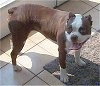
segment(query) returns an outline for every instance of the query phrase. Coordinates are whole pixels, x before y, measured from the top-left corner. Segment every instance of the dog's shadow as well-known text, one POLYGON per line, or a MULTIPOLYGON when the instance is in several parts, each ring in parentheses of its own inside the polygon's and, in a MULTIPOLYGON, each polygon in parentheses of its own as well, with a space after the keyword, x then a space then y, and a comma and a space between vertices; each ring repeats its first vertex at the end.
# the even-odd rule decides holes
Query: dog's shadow
MULTIPOLYGON (((87 65, 83 67, 78 66, 75 62, 74 56, 72 55, 68 55, 66 63, 68 73, 74 76, 69 76, 70 78, 68 83, 65 84, 70 85, 99 85, 100 84, 99 81, 100 83, 99 76, 100 65, 92 62, 87 59, 81 57, 83 61, 84 60, 87 64, 87 65)), ((50 72, 50 73, 54 73, 55 71, 59 71, 59 65, 58 58, 49 63, 44 66, 44 69, 50 72)), ((57 77, 59 80, 59 76, 54 76, 57 77)))
MULTIPOLYGON (((30 70, 34 70, 32 71, 35 72, 37 74, 38 74, 37 70, 40 70, 42 71, 43 70, 43 66, 48 63, 49 63, 55 59, 57 58, 55 57, 54 56, 43 53, 39 53, 32 51, 34 52, 27 52, 23 54, 21 54, 21 57, 20 55, 18 61, 22 64, 27 68, 30 70), (28 64, 28 65, 27 66, 27 64, 28 64), (37 65, 38 65, 38 66, 37 67, 37 65)), ((40 72, 40 71, 39 71, 39 72, 40 72)))

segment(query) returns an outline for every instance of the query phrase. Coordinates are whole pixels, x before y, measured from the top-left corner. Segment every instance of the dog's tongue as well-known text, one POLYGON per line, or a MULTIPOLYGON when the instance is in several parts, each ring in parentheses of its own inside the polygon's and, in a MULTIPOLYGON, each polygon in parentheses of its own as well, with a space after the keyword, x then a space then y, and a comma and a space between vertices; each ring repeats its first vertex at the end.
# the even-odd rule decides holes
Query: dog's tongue
POLYGON ((77 50, 81 48, 82 47, 82 43, 73 43, 71 47, 68 49, 73 50, 77 50))
POLYGON ((84 42, 80 43, 73 43, 72 46, 70 46, 69 50, 79 50, 82 46, 89 38, 87 38, 84 42))

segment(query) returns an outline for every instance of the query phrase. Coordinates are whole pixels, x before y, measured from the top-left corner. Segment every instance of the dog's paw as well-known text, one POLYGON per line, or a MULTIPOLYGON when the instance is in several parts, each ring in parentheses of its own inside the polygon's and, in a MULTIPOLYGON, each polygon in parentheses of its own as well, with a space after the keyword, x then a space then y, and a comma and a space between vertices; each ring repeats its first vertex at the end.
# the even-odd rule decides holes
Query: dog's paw
POLYGON ((64 82, 65 83, 69 81, 69 79, 67 73, 64 75, 60 75, 60 81, 64 82))
POLYGON ((66 71, 66 69, 60 68, 60 80, 65 83, 69 81, 69 79, 68 75, 66 71))
POLYGON ((74 61, 80 66, 86 66, 86 63, 82 60, 81 59, 77 61, 74 61))
POLYGON ((13 66, 13 70, 17 72, 19 72, 23 69, 19 66, 17 65, 15 66, 13 66))

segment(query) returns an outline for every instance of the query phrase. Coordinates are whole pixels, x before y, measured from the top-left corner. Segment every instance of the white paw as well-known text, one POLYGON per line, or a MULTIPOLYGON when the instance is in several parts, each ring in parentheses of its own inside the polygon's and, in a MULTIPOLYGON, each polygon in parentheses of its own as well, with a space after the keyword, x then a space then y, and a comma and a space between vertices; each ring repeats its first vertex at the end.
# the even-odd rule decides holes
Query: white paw
POLYGON ((68 75, 66 74, 64 75, 60 75, 60 80, 65 83, 69 81, 68 75))
POLYGON ((79 60, 74 61, 80 66, 86 66, 86 63, 82 60, 81 59, 79 60))
POLYGON ((19 72, 23 69, 19 66, 17 65, 15 66, 13 66, 13 70, 17 72, 19 72))
POLYGON ((68 77, 68 73, 67 75, 66 69, 60 68, 60 80, 65 83, 68 82, 69 78, 68 77))

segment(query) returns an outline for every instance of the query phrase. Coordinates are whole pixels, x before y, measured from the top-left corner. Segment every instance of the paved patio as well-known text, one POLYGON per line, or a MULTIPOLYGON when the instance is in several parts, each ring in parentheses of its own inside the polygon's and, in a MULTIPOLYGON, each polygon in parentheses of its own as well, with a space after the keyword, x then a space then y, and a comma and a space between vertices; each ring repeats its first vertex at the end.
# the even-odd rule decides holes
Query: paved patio
MULTIPOLYGON (((43 68, 44 65, 50 62, 56 58, 57 56, 58 58, 58 46, 46 38, 41 34, 38 32, 34 32, 32 31, 29 36, 23 49, 18 57, 17 62, 21 67, 22 65, 22 71, 20 72, 14 72, 12 68, 12 65, 10 55, 11 50, 10 43, 11 35, 8 36, 0 40, 0 75, 0 85, 45 85, 49 86, 56 85, 65 85, 61 82, 51 74, 45 70, 43 68)), ((93 20, 92 32, 92 36, 96 35, 98 32, 96 31, 100 31, 100 0, 89 0, 91 1, 85 0, 70 0, 70 1, 66 3, 59 7, 58 8, 58 9, 68 11, 72 11, 74 13, 79 13, 85 15, 83 16, 90 14, 92 16, 93 20)), ((95 54, 90 56, 98 56, 98 60, 100 59, 100 55, 95 54)), ((97 43, 96 39, 92 41, 96 41, 94 43, 95 45, 97 43)), ((100 51, 99 49, 100 49, 98 45, 98 51, 100 51)), ((100 64, 99 61, 97 64, 100 64)), ((89 50, 88 48, 88 52, 90 52, 89 50)), ((93 62, 96 62, 93 60, 92 58, 93 62)), ((100 37, 98 38, 99 40, 100 38, 100 37)), ((94 52, 96 51, 91 51, 94 52)), ((82 54, 83 56, 83 53, 82 54)))

